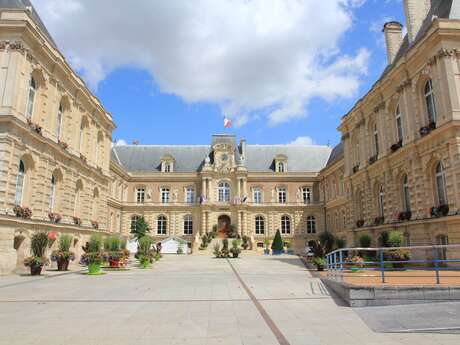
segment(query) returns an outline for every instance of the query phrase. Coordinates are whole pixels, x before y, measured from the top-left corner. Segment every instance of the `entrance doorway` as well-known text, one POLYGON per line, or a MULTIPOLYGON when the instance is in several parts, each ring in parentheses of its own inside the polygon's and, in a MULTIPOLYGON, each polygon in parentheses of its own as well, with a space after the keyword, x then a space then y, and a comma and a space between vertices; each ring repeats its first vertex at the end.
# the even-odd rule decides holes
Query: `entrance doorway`
POLYGON ((229 216, 227 215, 220 215, 218 218, 218 233, 219 237, 223 237, 224 238, 228 237, 228 234, 230 230, 231 220, 229 216))

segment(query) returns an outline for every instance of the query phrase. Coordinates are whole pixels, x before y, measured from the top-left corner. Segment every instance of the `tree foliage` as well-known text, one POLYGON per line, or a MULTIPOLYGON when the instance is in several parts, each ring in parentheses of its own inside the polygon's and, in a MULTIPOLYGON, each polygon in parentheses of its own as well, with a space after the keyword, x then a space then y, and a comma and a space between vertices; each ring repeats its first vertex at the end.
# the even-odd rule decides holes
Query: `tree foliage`
POLYGON ((147 232, 150 232, 150 229, 148 224, 143 216, 141 217, 139 217, 135 223, 131 232, 138 241, 139 241, 139 239, 145 236, 146 236, 147 232))
POLYGON ((280 231, 279 229, 278 229, 275 235, 274 239, 272 243, 271 249, 274 250, 283 250, 284 248, 284 246, 280 231))

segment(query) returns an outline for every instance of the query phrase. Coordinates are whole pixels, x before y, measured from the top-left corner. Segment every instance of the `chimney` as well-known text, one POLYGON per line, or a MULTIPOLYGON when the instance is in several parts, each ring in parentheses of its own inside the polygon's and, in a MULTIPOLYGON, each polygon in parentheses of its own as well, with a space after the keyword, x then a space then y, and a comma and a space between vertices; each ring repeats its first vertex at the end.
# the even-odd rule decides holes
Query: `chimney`
POLYGON ((431 7, 431 0, 404 0, 404 6, 406 18, 406 23, 408 34, 409 43, 412 43, 415 39, 419 31, 421 26, 429 11, 431 7))
POLYGON ((392 64, 397 53, 401 45, 403 37, 402 34, 402 24, 398 22, 392 21, 384 24, 383 30, 385 38, 387 54, 388 62, 390 64, 392 64))

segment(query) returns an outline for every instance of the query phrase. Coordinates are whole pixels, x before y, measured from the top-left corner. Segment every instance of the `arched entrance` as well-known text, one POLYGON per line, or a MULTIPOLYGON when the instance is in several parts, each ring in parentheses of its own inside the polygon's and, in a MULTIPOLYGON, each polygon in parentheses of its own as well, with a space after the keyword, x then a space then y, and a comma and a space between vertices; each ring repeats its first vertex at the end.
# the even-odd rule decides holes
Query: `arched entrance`
POLYGON ((231 220, 229 216, 227 215, 220 215, 218 218, 218 233, 219 237, 228 237, 228 234, 230 230, 231 220))

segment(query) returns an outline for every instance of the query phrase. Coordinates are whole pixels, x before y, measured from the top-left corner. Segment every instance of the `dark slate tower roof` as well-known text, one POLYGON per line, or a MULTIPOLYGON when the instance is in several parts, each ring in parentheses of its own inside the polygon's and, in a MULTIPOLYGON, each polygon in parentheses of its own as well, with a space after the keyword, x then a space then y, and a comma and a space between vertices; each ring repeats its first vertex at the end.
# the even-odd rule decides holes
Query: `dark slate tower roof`
POLYGON ((334 164, 344 158, 344 151, 343 144, 341 141, 339 144, 334 147, 331 153, 327 162, 326 167, 328 167, 334 164))
POLYGON ((31 2, 30 0, 0 0, 0 9, 8 9, 25 10, 29 13, 31 17, 42 32, 52 44, 56 47, 56 45, 52 37, 48 31, 45 26, 31 2))

